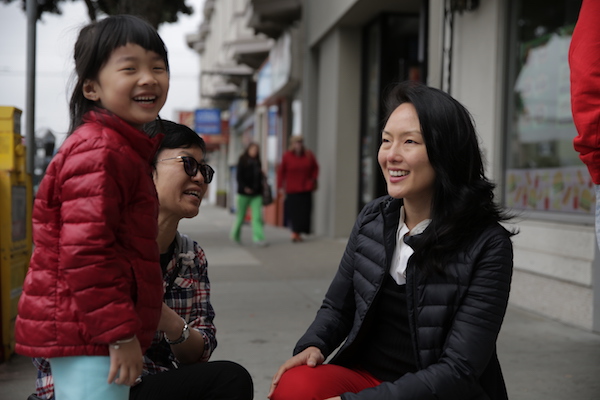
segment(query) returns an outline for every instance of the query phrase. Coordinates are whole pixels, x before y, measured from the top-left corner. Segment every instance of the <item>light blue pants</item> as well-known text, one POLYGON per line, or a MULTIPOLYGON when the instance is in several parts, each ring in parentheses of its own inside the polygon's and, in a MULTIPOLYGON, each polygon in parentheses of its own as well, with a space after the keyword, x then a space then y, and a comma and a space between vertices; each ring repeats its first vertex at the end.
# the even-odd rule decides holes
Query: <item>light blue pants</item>
POLYGON ((108 384, 107 382, 110 365, 110 358, 107 356, 75 356, 71 357, 59 357, 50 359, 51 368, 54 381, 55 400, 128 400, 129 396, 130 387, 126 385, 108 384))

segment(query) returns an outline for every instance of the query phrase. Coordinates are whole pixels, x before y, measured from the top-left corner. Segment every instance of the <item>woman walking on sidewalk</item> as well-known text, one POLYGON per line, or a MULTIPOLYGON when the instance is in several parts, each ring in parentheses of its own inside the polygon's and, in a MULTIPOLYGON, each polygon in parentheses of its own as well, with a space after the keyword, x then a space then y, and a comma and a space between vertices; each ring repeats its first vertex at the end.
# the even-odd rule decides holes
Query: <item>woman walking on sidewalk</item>
POLYGON ((263 225, 262 209, 263 177, 262 166, 259 151, 259 147, 257 143, 250 143, 240 157, 237 166, 236 179, 237 177, 238 194, 236 216, 232 230, 230 235, 232 240, 238 243, 241 243, 241 230, 246 214, 248 208, 251 208, 251 218, 252 238, 255 245, 261 247, 266 245, 263 225))
POLYGON ((291 238, 293 242, 302 242, 301 233, 309 234, 311 230, 312 198, 312 194, 317 188, 317 181, 319 170, 319 166, 313 153, 304 146, 303 136, 297 135, 291 137, 291 144, 289 149, 283 156, 278 175, 278 189, 285 193, 285 216, 286 224, 289 225, 292 232, 291 238))

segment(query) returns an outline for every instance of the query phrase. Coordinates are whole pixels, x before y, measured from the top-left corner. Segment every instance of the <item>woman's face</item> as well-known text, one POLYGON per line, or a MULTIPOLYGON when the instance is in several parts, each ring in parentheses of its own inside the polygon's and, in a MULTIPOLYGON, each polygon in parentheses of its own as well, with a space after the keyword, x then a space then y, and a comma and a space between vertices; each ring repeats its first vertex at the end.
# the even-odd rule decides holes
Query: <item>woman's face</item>
POLYGON ((426 148, 421 131, 420 123, 414 106, 410 103, 403 103, 392 112, 382 132, 382 142, 378 155, 378 160, 386 180, 389 195, 395 198, 403 198, 406 204, 411 203, 430 206, 433 197, 435 177, 435 172, 429 161, 426 148))
POLYGON ((253 158, 256 158, 258 155, 258 146, 254 145, 250 145, 250 146, 248 149, 248 155, 253 158))
POLYGON ((164 149, 157 156, 157 160, 165 160, 156 163, 156 167, 153 176, 159 200, 159 212, 161 219, 172 218, 182 219, 195 217, 198 213, 200 204, 207 189, 208 184, 205 183, 202 175, 199 170, 195 176, 190 176, 185 172, 182 159, 174 157, 182 156, 194 158, 200 164, 204 163, 204 154, 199 147, 194 146, 190 148, 164 149))
POLYGON ((293 142, 293 148, 294 152, 299 153, 301 153, 303 149, 303 140, 298 139, 293 142))

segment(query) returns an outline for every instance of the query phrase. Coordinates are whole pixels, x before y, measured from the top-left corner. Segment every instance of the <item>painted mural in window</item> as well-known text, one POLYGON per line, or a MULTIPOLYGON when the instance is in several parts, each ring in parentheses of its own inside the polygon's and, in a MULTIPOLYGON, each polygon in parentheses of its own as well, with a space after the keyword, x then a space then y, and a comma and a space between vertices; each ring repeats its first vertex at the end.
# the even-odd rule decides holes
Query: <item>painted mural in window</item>
POLYGON ((572 33, 581 4, 581 0, 519 0, 513 2, 511 22, 514 41, 511 50, 509 73, 511 85, 508 101, 508 121, 507 164, 504 199, 507 206, 521 209, 590 214, 594 212, 595 196, 591 179, 587 171, 573 148, 572 141, 577 133, 571 116, 568 50, 572 33))

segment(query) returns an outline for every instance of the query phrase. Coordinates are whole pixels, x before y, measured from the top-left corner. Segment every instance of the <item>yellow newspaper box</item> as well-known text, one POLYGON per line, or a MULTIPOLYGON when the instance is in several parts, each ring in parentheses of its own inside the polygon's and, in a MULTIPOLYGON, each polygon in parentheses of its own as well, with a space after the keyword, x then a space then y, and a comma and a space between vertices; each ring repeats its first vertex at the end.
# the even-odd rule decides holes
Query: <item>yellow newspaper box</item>
POLYGON ((21 111, 14 107, 0 106, 0 322, 2 346, 0 350, 0 362, 8 359, 14 351, 15 342, 14 329, 18 302, 21 294, 24 279, 29 263, 32 247, 32 239, 31 216, 33 199, 31 175, 26 172, 26 151, 20 131, 21 111))

